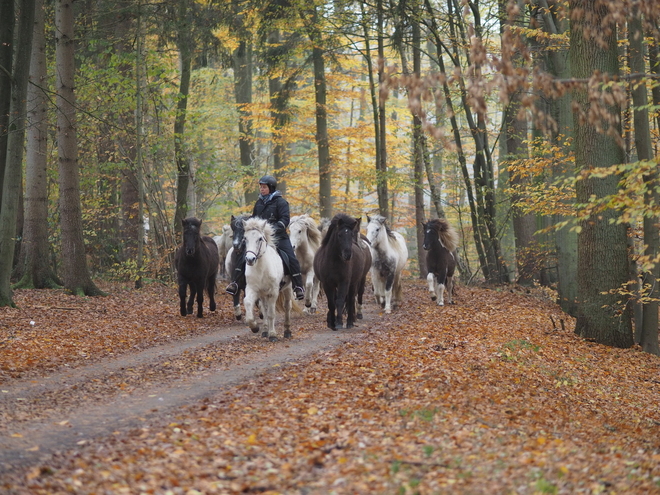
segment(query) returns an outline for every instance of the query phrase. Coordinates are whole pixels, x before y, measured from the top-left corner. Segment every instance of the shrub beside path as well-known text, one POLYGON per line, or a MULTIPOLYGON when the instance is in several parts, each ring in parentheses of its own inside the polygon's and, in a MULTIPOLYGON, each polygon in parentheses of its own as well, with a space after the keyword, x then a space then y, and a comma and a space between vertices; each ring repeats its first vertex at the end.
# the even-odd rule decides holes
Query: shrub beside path
POLYGON ((381 314, 368 296, 369 313, 357 330, 333 332, 324 329, 324 313, 298 316, 293 322, 294 339, 270 344, 232 322, 229 304, 202 320, 178 317, 174 289, 117 292, 108 297, 82 301, 53 291, 20 293, 19 309, 0 308, 0 401, 0 426, 16 430, 19 441, 34 421, 62 430, 86 403, 89 411, 113 402, 118 409, 141 394, 158 400, 157 387, 175 389, 175 384, 208 382, 210 386, 183 406, 159 407, 132 423, 77 442, 75 446, 49 455, 38 445, 22 445, 41 455, 0 474, 0 491, 13 494, 92 493, 273 493, 300 494, 423 493, 660 493, 660 359, 635 349, 614 349, 583 341, 573 334, 573 324, 543 292, 459 287, 454 306, 438 307, 430 302, 421 281, 408 281, 405 306, 390 315, 381 314), (242 368, 246 374, 215 389, 210 377, 242 368), (72 392, 48 383, 49 377, 61 377, 66 368, 72 369, 72 392), (297 356, 290 349, 319 346, 297 356), (166 347, 188 346, 184 351, 167 353, 166 347), (250 366, 260 359, 268 361, 266 367, 250 366), (33 395, 17 397, 20 386, 33 395))

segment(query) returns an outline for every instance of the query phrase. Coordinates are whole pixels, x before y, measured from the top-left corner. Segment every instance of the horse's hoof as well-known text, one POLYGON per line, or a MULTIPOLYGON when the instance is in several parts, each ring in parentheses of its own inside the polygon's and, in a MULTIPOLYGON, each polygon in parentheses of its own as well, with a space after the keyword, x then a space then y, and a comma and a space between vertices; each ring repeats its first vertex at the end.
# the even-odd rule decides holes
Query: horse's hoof
POLYGON ((203 314, 197 314, 197 318, 203 318, 203 314))
POLYGON ((267 338, 268 336, 268 332, 264 331, 264 333, 263 331, 261 335, 263 338, 267 338))
POLYGON ((255 328, 251 328, 251 331, 256 334, 257 333, 259 333, 260 329, 258 326, 255 328))
POLYGON ((385 309, 385 314, 391 314, 392 310, 390 309, 385 309))
POLYGON ((292 336, 292 334, 290 330, 285 330, 284 333, 284 338, 291 338, 292 336))
POLYGON ((216 305, 214 302, 209 308, 212 312, 216 311, 216 305))
POLYGON ((431 300, 434 301, 438 300, 437 299, 437 297, 435 296, 431 296, 431 300))
POLYGON ((267 339, 271 342, 277 342, 279 340, 276 336, 267 337, 269 338, 267 339))
POLYGON ((307 308, 311 308, 311 302, 307 303, 306 301, 305 306, 307 308))
POLYGON ((235 316, 236 320, 239 321, 242 319, 242 315, 239 315, 235 316))
POLYGON ((359 312, 356 316, 357 319, 363 319, 363 315, 360 313, 359 312))

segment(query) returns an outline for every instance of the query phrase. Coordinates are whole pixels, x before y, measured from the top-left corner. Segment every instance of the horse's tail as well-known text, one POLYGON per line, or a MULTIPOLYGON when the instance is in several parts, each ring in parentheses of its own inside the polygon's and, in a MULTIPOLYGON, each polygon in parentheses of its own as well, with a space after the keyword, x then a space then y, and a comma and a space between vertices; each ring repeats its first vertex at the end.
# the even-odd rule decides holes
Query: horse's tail
MULTIPOLYGON (((284 294, 284 290, 281 290, 278 295, 276 302, 276 312, 283 313, 285 312, 285 301, 286 299, 284 294)), ((292 304, 291 311, 296 314, 303 314, 302 307, 301 309, 300 305, 293 302, 293 298, 291 298, 292 304)))
POLYGON ((439 236, 445 248, 451 252, 455 251, 458 246, 459 238, 459 234, 449 222, 445 219, 438 219, 439 229, 439 236))

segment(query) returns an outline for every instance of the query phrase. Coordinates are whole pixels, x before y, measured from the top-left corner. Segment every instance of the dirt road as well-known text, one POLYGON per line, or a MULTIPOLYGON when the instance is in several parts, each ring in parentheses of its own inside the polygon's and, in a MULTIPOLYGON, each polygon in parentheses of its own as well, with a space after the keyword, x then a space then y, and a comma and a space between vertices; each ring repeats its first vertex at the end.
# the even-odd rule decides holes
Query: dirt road
POLYGON ((299 314, 293 320, 294 338, 273 343, 252 334, 242 322, 218 328, 211 333, 150 348, 78 368, 60 370, 46 376, 4 384, 0 393, 0 473, 38 462, 55 453, 100 441, 103 437, 134 428, 155 417, 167 417, 179 408, 218 394, 242 382, 257 380, 260 374, 295 363, 351 339, 356 339, 379 320, 372 310, 359 328, 334 332, 322 326, 324 316, 299 314))

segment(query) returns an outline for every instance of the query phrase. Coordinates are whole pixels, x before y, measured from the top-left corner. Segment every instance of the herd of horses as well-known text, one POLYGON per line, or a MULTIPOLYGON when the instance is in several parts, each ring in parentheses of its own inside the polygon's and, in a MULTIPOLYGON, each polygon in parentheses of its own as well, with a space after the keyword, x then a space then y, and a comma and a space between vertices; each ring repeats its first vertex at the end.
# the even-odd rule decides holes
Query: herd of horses
MULTIPOLYGON (((318 223, 307 214, 292 217, 289 226, 291 244, 300 263, 305 289, 304 312, 316 313, 318 299, 322 291, 327 300, 326 326, 334 330, 353 327, 362 316, 363 298, 369 272, 376 301, 387 314, 402 305, 402 273, 408 259, 408 251, 404 236, 390 229, 385 218, 379 215, 367 216, 366 236, 361 233, 361 219, 340 212, 331 219, 318 223)), ((294 299, 291 278, 286 272, 278 251, 274 230, 266 220, 242 215, 231 217, 230 225, 223 229, 222 235, 212 238, 201 234, 201 220, 192 217, 182 220, 183 233, 182 244, 176 249, 175 258, 181 316, 192 314, 197 300, 197 317, 203 317, 204 291, 209 297, 209 311, 216 311, 215 291, 217 278, 230 278, 238 263, 245 259, 245 269, 238 280, 239 290, 233 297, 234 314, 237 320, 242 319, 241 292, 247 325, 256 334, 263 328, 262 336, 277 341, 276 312, 284 313, 284 338, 291 338, 290 317, 294 299)), ((426 252, 428 289, 432 300, 441 306, 453 303, 452 293, 459 234, 445 219, 433 219, 423 224, 424 234, 423 248, 426 252)))

